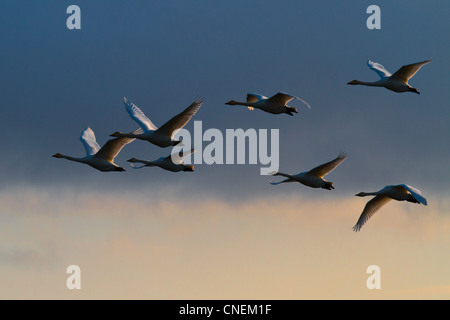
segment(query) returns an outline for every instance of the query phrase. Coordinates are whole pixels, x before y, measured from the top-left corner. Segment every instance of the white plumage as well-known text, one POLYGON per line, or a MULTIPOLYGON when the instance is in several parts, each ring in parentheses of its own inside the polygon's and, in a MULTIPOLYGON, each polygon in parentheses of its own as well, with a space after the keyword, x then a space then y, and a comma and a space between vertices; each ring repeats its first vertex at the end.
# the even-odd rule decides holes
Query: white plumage
POLYGON ((135 169, 140 169, 144 167, 152 167, 156 166, 161 168, 172 172, 187 171, 194 171, 194 165, 187 165, 183 163, 183 158, 195 152, 193 148, 190 151, 186 152, 175 153, 169 156, 165 157, 161 157, 155 160, 150 161, 148 160, 141 160, 136 158, 132 158, 126 161, 132 162, 131 166, 135 169), (137 166, 132 163, 142 163, 142 166, 137 166))
POLYGON ((340 153, 337 158, 333 160, 312 169, 312 170, 294 175, 287 174, 278 172, 272 174, 275 176, 283 176, 288 178, 284 180, 279 182, 269 182, 273 185, 277 185, 282 183, 293 182, 298 182, 310 187, 315 188, 321 188, 329 190, 334 189, 332 182, 324 180, 324 176, 329 173, 333 170, 344 161, 347 156, 347 153, 340 153))
POLYGON ((369 196, 376 196, 369 201, 368 201, 364 209, 357 222, 353 228, 354 231, 359 231, 369 218, 383 206, 392 200, 402 201, 406 201, 419 204, 427 205, 427 199, 422 195, 421 191, 411 186, 404 184, 398 185, 391 185, 387 186, 380 190, 376 192, 361 192, 355 195, 360 197, 369 196))
POLYGON ((262 95, 248 92, 246 102, 241 102, 233 100, 227 102, 226 105, 238 105, 247 106, 251 111, 255 108, 273 114, 280 114, 285 113, 293 116, 293 113, 298 113, 297 109, 286 104, 295 99, 300 101, 310 108, 310 106, 307 102, 302 99, 298 97, 281 92, 280 92, 269 98, 262 95))
POLYGON ((175 116, 160 127, 158 129, 147 116, 133 103, 124 98, 124 102, 126 110, 132 119, 138 123, 143 130, 143 133, 139 134, 130 134, 119 132, 115 132, 110 136, 119 137, 126 137, 144 140, 161 147, 175 146, 181 142, 173 139, 173 137, 177 131, 184 127, 189 121, 198 111, 203 103, 203 99, 199 97, 188 107, 182 112, 175 116))
MULTIPOLYGON (((69 160, 86 164, 96 169, 104 172, 111 171, 125 171, 125 169, 116 165, 114 162, 115 158, 125 145, 130 143, 135 139, 131 138, 122 137, 108 140, 103 147, 100 147, 96 140, 95 134, 89 126, 81 133, 80 139, 85 149, 86 153, 86 157, 75 157, 69 156, 59 153, 54 154, 53 157, 58 158, 63 158, 69 160)), ((134 135, 142 133, 142 129, 138 129, 129 134, 134 134, 134 135)))
POLYGON ((418 90, 408 84, 409 79, 413 77, 419 70, 422 66, 426 64, 431 62, 431 60, 428 60, 408 65, 402 66, 399 70, 392 74, 385 69, 381 64, 373 62, 368 60, 367 64, 370 69, 376 72, 379 76, 380 80, 373 82, 367 82, 356 80, 352 80, 346 84, 353 85, 361 85, 383 87, 392 91, 397 92, 413 92, 419 94, 421 93, 418 90))

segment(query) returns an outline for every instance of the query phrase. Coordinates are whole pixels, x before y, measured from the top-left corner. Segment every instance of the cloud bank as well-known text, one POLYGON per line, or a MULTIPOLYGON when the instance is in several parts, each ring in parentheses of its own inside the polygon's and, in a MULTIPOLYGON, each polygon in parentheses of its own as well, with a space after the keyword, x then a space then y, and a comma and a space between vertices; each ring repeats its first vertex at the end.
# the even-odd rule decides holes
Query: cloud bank
POLYGON ((150 196, 144 191, 133 193, 102 193, 84 190, 29 189, 3 190, 0 196, 2 207, 2 221, 0 233, 0 271, 5 282, 0 289, 1 299, 25 298, 90 299, 358 299, 404 298, 421 299, 448 299, 450 281, 448 273, 450 259, 446 253, 450 242, 450 205, 447 200, 431 199, 428 207, 404 203, 390 203, 372 217, 358 234, 351 230, 365 203, 365 199, 358 198, 325 200, 294 197, 255 198, 242 203, 228 203, 215 198, 196 200, 178 199, 174 196, 150 196), (79 265, 82 271, 82 290, 72 292, 66 288, 66 267, 72 264, 79 265), (366 269, 371 263, 381 267, 382 289, 373 291, 366 288, 366 269))

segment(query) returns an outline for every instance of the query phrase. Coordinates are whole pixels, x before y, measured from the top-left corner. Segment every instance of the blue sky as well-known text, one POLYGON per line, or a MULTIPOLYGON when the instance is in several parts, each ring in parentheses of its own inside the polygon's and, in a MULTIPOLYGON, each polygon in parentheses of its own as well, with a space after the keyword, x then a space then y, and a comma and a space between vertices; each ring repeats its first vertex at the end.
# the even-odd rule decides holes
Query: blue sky
MULTIPOLYGON (((20 215, 32 215, 35 207, 44 212, 40 198, 46 199, 50 216, 57 216, 60 223, 53 228, 71 231, 62 209, 56 212, 53 205, 77 212, 77 195, 82 199, 92 193, 109 200, 119 193, 134 199, 150 198, 183 206, 193 204, 205 209, 206 201, 217 201, 219 206, 234 202, 243 212, 247 203, 259 203, 259 199, 300 199, 328 203, 336 201, 354 210, 347 233, 366 201, 348 204, 358 191, 375 191, 388 184, 406 183, 417 187, 438 206, 428 209, 437 214, 435 224, 449 216, 448 196, 450 175, 447 166, 450 161, 448 144, 450 115, 448 81, 450 44, 447 40, 450 5, 443 1, 424 2, 420 1, 262 1, 76 1, 0 1, 0 28, 2 72, 0 87, 2 91, 2 148, 0 187, 3 197, 24 193, 17 201, 26 203, 25 208, 10 204, 4 208, 4 218, 18 231, 3 239, 13 244, 0 249, 6 257, 14 257, 13 252, 34 252, 28 245, 13 236, 20 233, 20 215), (86 166, 50 157, 57 152, 81 156, 85 153, 78 136, 87 125, 93 129, 100 144, 106 142, 112 132, 136 129, 136 125, 127 115, 122 102, 124 95, 136 103, 157 126, 188 106, 199 94, 206 100, 194 120, 201 120, 204 128, 280 129, 280 171, 294 173, 308 170, 335 157, 343 150, 350 154, 342 165, 328 176, 337 188, 332 191, 311 189, 299 184, 271 186, 269 177, 259 175, 260 165, 196 165, 195 172, 175 174, 152 168, 133 171, 125 161, 131 157, 151 159, 166 155, 169 151, 138 140, 124 148, 115 161, 126 169, 125 173, 103 173, 86 166), (433 58, 410 82, 421 94, 399 94, 380 88, 346 86, 347 82, 354 79, 372 81, 378 76, 366 66, 367 59, 382 63, 391 73, 406 64, 433 58), (275 115, 224 105, 230 99, 243 100, 249 91, 271 96, 279 90, 301 97, 311 104, 311 110, 300 104, 292 103, 300 110, 295 116, 275 115), (81 6, 82 30, 68 30, 66 9, 71 3, 81 6), (368 30, 366 8, 373 3, 381 7, 381 30, 368 30)), ((114 238, 116 227, 106 227, 91 235, 85 245, 100 243, 99 238, 106 234, 114 238)), ((425 214, 427 208, 396 204, 392 208, 425 214)), ((108 217, 99 206, 93 206, 92 213, 98 213, 100 222, 108 217)), ((236 222, 231 222, 223 229, 236 233, 236 222)), ((55 256, 62 255, 58 263, 64 265, 67 257, 55 249, 55 256)), ((77 223, 88 226, 85 211, 77 223)), ((383 225, 378 225, 375 236, 383 237, 383 225)), ((200 222, 207 224, 207 218, 200 216, 200 222)), ((265 224, 261 231, 272 232, 265 224)), ((46 230, 47 224, 34 232, 46 230)), ((194 128, 191 120, 186 129, 194 128)), ((275 231, 282 233, 283 224, 275 231)), ((444 283, 450 284, 447 274, 444 283)), ((314 218, 308 225, 315 226, 314 218)))

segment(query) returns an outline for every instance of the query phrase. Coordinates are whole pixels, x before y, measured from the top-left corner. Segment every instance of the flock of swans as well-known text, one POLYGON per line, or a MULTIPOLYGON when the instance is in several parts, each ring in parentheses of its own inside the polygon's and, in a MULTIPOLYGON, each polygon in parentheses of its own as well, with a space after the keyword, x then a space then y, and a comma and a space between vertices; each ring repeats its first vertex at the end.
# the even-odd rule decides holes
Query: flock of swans
MULTIPOLYGON (((102 172, 115 171, 125 171, 125 169, 114 163, 114 159, 124 147, 136 139, 147 141, 157 146, 164 148, 178 145, 182 145, 182 141, 174 140, 174 135, 179 129, 183 128, 198 111, 203 103, 203 98, 197 98, 187 108, 158 128, 151 121, 135 104, 124 98, 125 108, 131 118, 141 127, 129 133, 116 132, 110 135, 115 138, 108 140, 101 148, 97 142, 95 135, 92 129, 88 127, 82 132, 80 139, 86 151, 86 157, 74 157, 57 153, 52 156, 86 164, 102 172)), ((420 204, 427 205, 427 201, 420 190, 405 184, 387 186, 376 192, 360 192, 355 196, 374 196, 365 206, 353 229, 358 232, 372 215, 391 200, 404 201, 420 204)), ((368 60, 367 65, 380 76, 380 80, 373 82, 366 82, 355 80, 348 82, 349 85, 361 85, 383 87, 395 92, 412 92, 420 94, 418 90, 408 84, 409 79, 413 77, 423 65, 428 64, 430 60, 403 66, 393 74, 389 73, 381 64, 368 60)), ((325 176, 341 164, 347 157, 347 153, 340 153, 335 159, 314 168, 308 171, 293 175, 274 171, 271 175, 285 177, 286 179, 279 182, 269 182, 273 185, 290 182, 298 182, 312 188, 334 189, 333 183, 324 179, 325 176)), ((291 116, 298 112, 296 108, 286 105, 293 100, 299 100, 309 108, 309 104, 300 98, 280 92, 269 98, 259 94, 249 93, 245 103, 232 100, 225 104, 247 106, 250 110, 257 109, 273 114, 287 114, 291 116)), ((194 166, 183 164, 183 157, 196 151, 192 149, 177 157, 171 155, 150 161, 133 158, 127 160, 134 169, 156 166, 172 172, 187 171, 194 171, 194 166), (142 163, 139 167, 133 163, 142 163)))

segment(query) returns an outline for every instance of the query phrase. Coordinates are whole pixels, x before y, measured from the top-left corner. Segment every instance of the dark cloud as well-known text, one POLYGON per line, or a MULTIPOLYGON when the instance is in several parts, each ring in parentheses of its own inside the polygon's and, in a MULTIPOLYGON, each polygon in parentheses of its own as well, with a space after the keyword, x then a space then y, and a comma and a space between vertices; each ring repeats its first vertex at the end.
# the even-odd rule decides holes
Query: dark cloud
MULTIPOLYGON (((448 124, 450 113, 447 103, 449 92, 439 79, 445 79, 450 67, 446 62, 450 46, 438 37, 447 27, 444 5, 402 1, 377 3, 382 11, 382 30, 369 31, 365 26, 365 4, 325 2, 312 3, 295 1, 279 2, 228 1, 222 3, 174 1, 125 3, 118 1, 99 2, 77 1, 82 11, 82 30, 69 32, 65 25, 65 5, 45 2, 23 4, 7 1, 1 3, 0 18, 3 24, 0 35, 5 45, 0 54, 4 62, 0 84, 3 93, 0 123, 2 130, 1 187, 6 188, 12 185, 74 186, 113 189, 126 189, 175 184, 190 193, 193 189, 205 193, 238 198, 260 193, 286 192, 319 194, 297 185, 275 190, 268 183, 271 177, 259 176, 259 165, 197 165, 194 173, 173 174, 153 168, 117 173, 101 173, 82 165, 50 157, 57 152, 80 156, 85 153, 78 137, 86 126, 92 127, 100 144, 105 143, 112 132, 136 129, 136 123, 129 118, 122 105, 122 97, 126 96, 140 107, 156 125, 160 125, 191 103, 198 94, 206 101, 194 120, 202 120, 204 128, 276 128, 280 129, 280 170, 294 173, 304 171, 335 157, 341 151, 348 152, 349 158, 328 177, 336 183, 336 193, 350 194, 361 189, 376 189, 390 183, 408 183, 433 193, 448 190, 449 170, 442 170, 450 160, 449 148, 445 148, 450 131, 448 124), (404 64, 434 58, 411 81, 423 94, 397 94, 380 88, 352 87, 345 84, 352 79, 375 80, 377 76, 365 64, 369 58, 382 64, 392 72, 404 64), (281 90, 300 96, 311 104, 312 110, 297 104, 300 113, 293 117, 271 114, 224 105, 230 99, 244 99, 247 92, 256 92, 269 96, 281 90)), ((166 155, 170 152, 137 140, 124 149, 117 159, 118 163, 127 168, 126 160, 132 156, 151 159, 166 155)), ((192 122, 185 127, 192 130, 192 122)))

